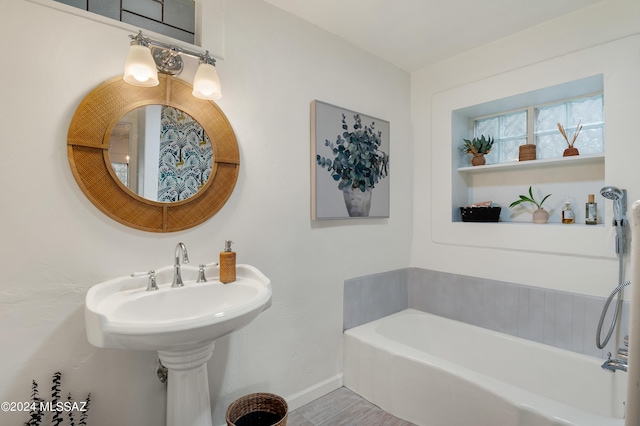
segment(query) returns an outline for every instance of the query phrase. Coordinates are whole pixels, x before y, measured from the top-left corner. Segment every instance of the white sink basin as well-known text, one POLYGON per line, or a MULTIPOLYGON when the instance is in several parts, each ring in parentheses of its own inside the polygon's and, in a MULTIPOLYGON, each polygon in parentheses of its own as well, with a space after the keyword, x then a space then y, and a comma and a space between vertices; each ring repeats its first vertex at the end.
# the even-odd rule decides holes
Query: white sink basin
POLYGON ((138 350, 177 350, 220 338, 250 323, 264 310, 270 306, 272 292, 270 280, 253 266, 237 264, 237 281, 223 285, 219 280, 219 268, 211 265, 204 270, 208 282, 196 283, 198 267, 190 264, 180 266, 184 287, 171 288, 173 265, 155 271, 159 290, 147 292, 148 276, 144 273, 134 277, 123 277, 95 285, 89 291, 86 298, 85 317, 88 340, 95 346, 103 348, 138 350))
POLYGON ((219 282, 219 267, 210 265, 204 269, 207 282, 197 283, 198 267, 188 264, 180 266, 184 287, 172 288, 173 266, 167 266, 155 272, 158 290, 146 291, 149 281, 148 274, 143 273, 115 279, 93 286, 86 295, 85 318, 88 340, 95 346, 102 348, 157 351, 159 358, 168 371, 167 404, 167 426, 212 426, 212 419, 207 368, 206 363, 212 356, 216 340, 237 330, 253 321, 262 311, 270 307, 272 292, 270 280, 253 266, 237 264, 236 281, 226 284, 219 282))

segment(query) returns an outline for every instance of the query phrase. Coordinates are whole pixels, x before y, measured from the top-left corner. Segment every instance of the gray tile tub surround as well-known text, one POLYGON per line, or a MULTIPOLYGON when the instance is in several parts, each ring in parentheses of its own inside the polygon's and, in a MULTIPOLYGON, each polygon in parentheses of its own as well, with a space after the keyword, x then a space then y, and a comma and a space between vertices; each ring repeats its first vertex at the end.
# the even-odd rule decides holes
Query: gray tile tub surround
POLYGON ((400 269, 391 271, 349 279, 344 282, 343 325, 344 330, 390 315, 408 308, 407 277, 408 269, 400 269))
MULTIPOLYGON (((616 335, 622 337, 628 334, 629 314, 628 303, 624 302, 618 332, 614 334, 606 347, 600 351, 595 344, 596 330, 606 298, 566 292, 418 268, 408 268, 346 280, 344 286, 344 329, 348 329, 408 308, 415 309, 527 339, 604 359, 608 352, 617 353, 616 335)), ((603 339, 608 332, 615 306, 614 300, 605 319, 602 334, 603 339)))
MULTIPOLYGON (((595 344, 597 327, 606 298, 592 296, 461 275, 416 268, 411 268, 408 272, 408 287, 409 307, 415 309, 568 350, 605 359, 607 352, 617 353, 615 333, 606 347, 602 350, 597 348, 595 344)), ((629 314, 628 303, 624 301, 620 325, 620 337, 628 334, 629 314)), ((611 305, 603 326, 602 339, 607 335, 615 307, 615 300, 611 305)))

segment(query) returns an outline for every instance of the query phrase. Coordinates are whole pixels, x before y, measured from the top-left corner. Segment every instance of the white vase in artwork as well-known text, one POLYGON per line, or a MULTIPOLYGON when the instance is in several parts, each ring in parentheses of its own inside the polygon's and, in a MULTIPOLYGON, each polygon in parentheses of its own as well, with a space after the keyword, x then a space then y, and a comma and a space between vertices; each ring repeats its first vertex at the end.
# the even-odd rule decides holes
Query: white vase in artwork
POLYGON ((350 217, 368 217, 371 204, 371 197, 372 193, 371 188, 367 188, 364 192, 357 188, 348 187, 343 189, 343 193, 346 207, 350 217))

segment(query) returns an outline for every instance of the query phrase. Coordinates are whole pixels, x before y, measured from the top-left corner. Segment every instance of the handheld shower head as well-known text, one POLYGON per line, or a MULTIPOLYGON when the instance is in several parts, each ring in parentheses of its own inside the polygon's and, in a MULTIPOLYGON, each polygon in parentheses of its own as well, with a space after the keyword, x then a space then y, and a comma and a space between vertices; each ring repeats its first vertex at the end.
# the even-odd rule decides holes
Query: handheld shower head
POLYGON ((616 187, 610 186, 606 187, 605 187, 600 190, 600 194, 604 197, 611 200, 616 200, 621 199, 624 195, 623 191, 616 187))
POLYGON ((614 201, 614 226, 617 226, 618 224, 623 225, 626 208, 626 190, 622 190, 616 187, 609 186, 601 189, 600 194, 604 197, 613 201, 614 201))
POLYGON ((616 187, 609 186, 601 189, 600 194, 604 197, 613 201, 614 213, 613 225, 616 230, 616 252, 620 255, 626 253, 627 249, 626 246, 627 244, 625 232, 626 222, 626 209, 627 205, 626 200, 626 190, 622 190, 616 187))

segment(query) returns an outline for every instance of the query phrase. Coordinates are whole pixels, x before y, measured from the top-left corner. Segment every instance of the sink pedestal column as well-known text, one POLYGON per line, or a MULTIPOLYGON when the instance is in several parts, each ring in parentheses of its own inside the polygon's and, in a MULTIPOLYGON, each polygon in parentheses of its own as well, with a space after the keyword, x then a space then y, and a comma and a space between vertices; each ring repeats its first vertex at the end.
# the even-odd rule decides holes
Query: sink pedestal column
POLYGON ((168 371, 167 419, 166 426, 212 426, 212 421, 207 368, 207 361, 211 358, 215 342, 210 342, 186 349, 158 351, 159 358, 168 371))

